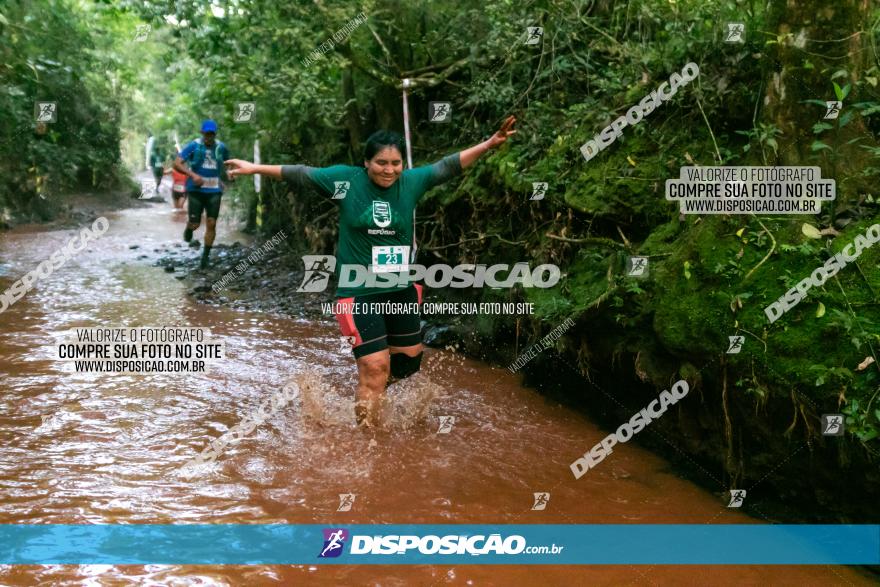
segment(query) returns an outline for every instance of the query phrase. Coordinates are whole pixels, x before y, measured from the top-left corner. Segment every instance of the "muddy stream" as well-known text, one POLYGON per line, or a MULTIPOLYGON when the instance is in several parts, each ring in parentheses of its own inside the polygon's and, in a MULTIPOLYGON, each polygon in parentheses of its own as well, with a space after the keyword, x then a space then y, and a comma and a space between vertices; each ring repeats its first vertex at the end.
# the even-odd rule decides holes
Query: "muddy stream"
MULTIPOLYGON (((568 465, 608 433, 577 413, 521 386, 519 375, 465 358, 450 350, 427 350, 423 375, 391 387, 390 429, 373 434, 354 427, 353 404, 355 373, 352 356, 341 347, 335 320, 309 321, 198 304, 187 297, 184 283, 154 264, 161 248, 180 242, 185 218, 167 203, 106 214, 111 228, 0 315, 0 524, 191 523, 310 523, 332 525, 369 523, 766 523, 727 508, 718 496, 678 477, 665 461, 631 443, 618 447, 600 466, 576 481, 568 465), (118 374, 74 373, 73 364, 55 359, 55 338, 76 327, 203 326, 225 341, 227 357, 205 374, 118 374), (294 401, 244 440, 229 445, 215 463, 184 475, 180 467, 294 377, 302 384, 294 401), (548 509, 532 512, 533 492, 550 491, 548 509), (357 494, 351 512, 336 512, 341 492, 357 494), (454 428, 448 434, 437 434, 439 416, 455 416, 454 428)), ((0 565, 0 585, 639 585, 870 584, 859 570, 842 567, 500 566, 160 566, 60 565, 8 567, 0 565)), ((22 227, 0 235, 0 290, 4 290, 66 243, 75 231, 22 227)), ((217 243, 254 244, 221 217, 217 243)))

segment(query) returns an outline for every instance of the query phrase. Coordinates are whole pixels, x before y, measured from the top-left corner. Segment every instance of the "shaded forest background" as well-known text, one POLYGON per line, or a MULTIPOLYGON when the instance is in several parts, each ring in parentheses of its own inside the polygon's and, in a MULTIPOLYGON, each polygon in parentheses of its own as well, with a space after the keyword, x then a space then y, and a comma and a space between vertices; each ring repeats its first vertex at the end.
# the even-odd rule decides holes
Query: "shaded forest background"
MULTIPOLYGON (((417 231, 423 263, 558 263, 566 276, 551 291, 514 289, 471 292, 487 301, 533 301, 534 317, 482 316, 450 327, 466 351, 504 362, 571 316, 577 323, 555 347, 526 366, 527 380, 586 408, 614 428, 660 389, 685 376, 697 393, 671 417, 655 424, 657 449, 696 462, 736 487, 770 476, 782 512, 789 497, 826 506, 810 515, 823 519, 880 519, 880 396, 880 269, 880 247, 874 247, 771 326, 762 309, 878 220, 880 101, 880 7, 866 0, 804 1, 605 0, 485 1, 180 1, 10 0, 0 10, 0 219, 4 224, 52 218, 71 193, 132 189, 131 172, 143 168, 144 139, 152 133, 162 154, 172 154, 175 132, 182 143, 195 137, 200 119, 214 117, 233 156, 251 159, 253 141, 259 138, 264 163, 361 164, 364 138, 379 127, 402 131, 401 79, 414 79, 410 97, 415 165, 427 163, 487 138, 508 114, 517 115, 519 133, 502 149, 484 158, 461 179, 434 190, 419 208, 417 231), (678 176, 681 165, 816 165, 837 182, 837 200, 816 216, 683 216, 664 197, 664 181, 678 176), (701 75, 588 163, 578 147, 692 60, 701 75), (847 436, 841 443, 820 436, 821 413, 847 414, 847 436), (362 12, 368 20, 311 64, 302 61, 362 12), (650 278, 636 281, 624 275, 627 256, 649 256, 650 278), (42 127, 34 122, 33 103, 57 101, 59 121, 42 127), (428 122, 428 101, 452 102, 451 124, 428 122), (727 22, 746 23, 745 44, 723 43, 727 22), (234 123, 237 102, 256 103, 255 124, 234 123), (845 103, 839 119, 823 120, 826 99, 845 103), (747 336, 741 354, 725 355, 731 335, 747 336), (550 183, 545 200, 529 201, 534 181, 550 183), (527 27, 544 27, 542 43, 526 45, 527 27), (840 490, 841 475, 858 475, 859 483, 840 490), (134 40, 141 26, 151 26, 145 41, 134 40)), ((332 252, 336 237, 334 207, 312 193, 291 193, 286 185, 266 181, 259 198, 250 182, 237 182, 226 201, 252 229, 293 231, 292 252, 332 252)))

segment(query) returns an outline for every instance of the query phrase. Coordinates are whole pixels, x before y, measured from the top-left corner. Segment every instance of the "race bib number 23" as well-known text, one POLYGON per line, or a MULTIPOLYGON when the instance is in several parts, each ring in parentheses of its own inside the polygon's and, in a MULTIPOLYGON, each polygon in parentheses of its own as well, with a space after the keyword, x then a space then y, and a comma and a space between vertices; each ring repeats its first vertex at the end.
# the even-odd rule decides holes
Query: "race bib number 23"
POLYGON ((374 246, 372 249, 372 273, 395 272, 408 271, 410 250, 410 246, 374 246))

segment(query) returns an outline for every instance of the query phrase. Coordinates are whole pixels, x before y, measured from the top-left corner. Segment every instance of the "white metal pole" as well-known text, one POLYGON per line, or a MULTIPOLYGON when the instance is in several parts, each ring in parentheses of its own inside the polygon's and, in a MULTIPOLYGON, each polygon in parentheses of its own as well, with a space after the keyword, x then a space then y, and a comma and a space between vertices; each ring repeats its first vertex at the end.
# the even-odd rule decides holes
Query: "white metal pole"
MULTIPOLYGON (((409 116, 407 94, 407 88, 411 86, 411 80, 407 78, 402 79, 403 95, 403 107, 404 127, 407 161, 407 168, 412 170, 412 160, 409 121, 409 116)), ((415 233, 416 215, 414 207, 412 220, 413 230, 412 248, 410 262, 415 264, 417 247, 415 233)))
MULTIPOLYGON (((255 139, 254 144, 254 163, 258 165, 261 163, 260 154, 259 139, 255 139)), ((253 175, 254 179, 254 185, 256 193, 260 194, 261 188, 261 175, 257 173, 253 175)))
POLYGON ((147 141, 145 147, 145 169, 150 171, 150 156, 153 146, 155 139, 153 136, 150 136, 147 141))
POLYGON ((407 166, 410 170, 412 166, 411 144, 410 139, 409 114, 408 109, 407 90, 411 85, 411 81, 408 77, 402 80, 403 92, 403 105, 404 127, 407 161, 407 166))

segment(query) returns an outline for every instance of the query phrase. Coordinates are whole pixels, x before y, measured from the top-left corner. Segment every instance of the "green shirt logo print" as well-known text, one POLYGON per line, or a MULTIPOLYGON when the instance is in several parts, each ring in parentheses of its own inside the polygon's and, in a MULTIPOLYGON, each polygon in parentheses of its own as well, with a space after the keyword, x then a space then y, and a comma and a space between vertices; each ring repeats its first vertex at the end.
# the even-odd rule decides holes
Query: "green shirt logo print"
POLYGON ((388 202, 378 201, 372 201, 372 218, 375 225, 381 228, 388 227, 391 223, 392 218, 391 215, 391 209, 388 202))

